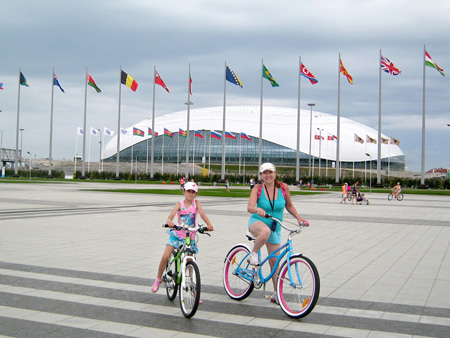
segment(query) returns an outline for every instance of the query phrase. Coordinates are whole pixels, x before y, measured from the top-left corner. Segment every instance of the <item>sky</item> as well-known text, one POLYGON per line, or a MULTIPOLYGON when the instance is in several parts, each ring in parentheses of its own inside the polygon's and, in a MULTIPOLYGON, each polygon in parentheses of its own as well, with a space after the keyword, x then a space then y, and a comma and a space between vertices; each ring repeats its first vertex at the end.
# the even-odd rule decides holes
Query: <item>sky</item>
MULTIPOLYGON (((450 99, 450 2, 442 0, 419 1, 415 0, 318 0, 314 1, 270 0, 202 0, 180 1, 116 0, 76 1, 36 0, 4 1, 0 3, 0 21, 3 27, 0 36, 0 77, 4 90, 0 90, 0 127, 3 148, 15 149, 18 102, 19 67, 27 79, 29 87, 20 86, 20 123, 23 153, 29 152, 39 158, 49 157, 52 74, 53 67, 65 94, 54 86, 52 155, 54 159, 73 159, 75 152, 81 154, 82 138, 76 136, 77 127, 83 127, 86 67, 102 92, 98 93, 88 86, 86 101, 87 127, 117 129, 120 67, 137 81, 139 86, 135 93, 123 85, 121 92, 121 128, 151 117, 153 100, 153 70, 155 66, 171 93, 158 86, 155 92, 156 116, 186 109, 187 93, 190 63, 192 78, 192 109, 223 105, 225 62, 240 78, 244 88, 227 84, 227 105, 260 105, 262 60, 281 87, 273 88, 264 80, 264 105, 297 108, 299 58, 320 82, 313 86, 303 77, 301 84, 301 109, 309 109, 308 102, 315 102, 314 111, 337 115, 338 105, 338 69, 339 55, 355 82, 352 86, 341 75, 340 114, 378 130, 380 49, 402 72, 398 77, 382 73, 382 133, 400 140, 400 146, 406 157, 407 170, 421 171, 423 92, 423 45, 433 59, 449 75, 443 76, 434 68, 426 67, 426 169, 450 167, 450 111, 448 107, 450 99)), ((86 146, 91 148, 91 160, 98 160, 98 138, 91 137, 86 146)), ((180 121, 180 128, 185 127, 185 122, 180 121)))

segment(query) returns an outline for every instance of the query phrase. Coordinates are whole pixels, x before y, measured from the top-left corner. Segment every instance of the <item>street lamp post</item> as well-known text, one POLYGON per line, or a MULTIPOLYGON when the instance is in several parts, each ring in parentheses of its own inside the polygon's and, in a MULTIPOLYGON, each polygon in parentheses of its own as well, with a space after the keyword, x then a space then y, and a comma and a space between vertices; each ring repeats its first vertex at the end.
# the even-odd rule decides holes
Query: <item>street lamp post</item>
POLYGON ((312 133, 312 110, 315 105, 315 103, 308 103, 308 106, 310 106, 310 112, 311 110, 310 117, 310 125, 309 142, 309 177, 311 177, 311 147, 312 141, 311 143, 312 133))
POLYGON ((370 169, 369 178, 369 191, 371 194, 371 179, 372 163, 372 156, 368 153, 364 154, 370 158, 370 167, 369 171, 370 169))
POLYGON ((317 128, 318 131, 319 129, 319 178, 321 175, 321 149, 322 135, 322 131, 325 129, 317 128))
POLYGON ((24 128, 21 128, 19 129, 21 133, 20 151, 20 154, 19 163, 23 162, 22 161, 22 151, 23 147, 22 149, 23 142, 22 144, 23 140, 23 134, 24 128))
POLYGON ((27 154, 29 154, 29 179, 31 182, 31 175, 32 177, 31 172, 31 167, 32 169, 31 160, 32 156, 30 152, 28 151, 27 150, 27 154))

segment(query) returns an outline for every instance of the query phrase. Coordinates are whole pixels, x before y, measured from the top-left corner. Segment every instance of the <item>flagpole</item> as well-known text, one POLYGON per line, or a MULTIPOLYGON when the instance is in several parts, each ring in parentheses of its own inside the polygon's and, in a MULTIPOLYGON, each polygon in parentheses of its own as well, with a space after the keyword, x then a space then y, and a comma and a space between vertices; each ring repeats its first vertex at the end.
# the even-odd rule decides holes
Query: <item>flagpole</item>
POLYGON ((51 89, 52 87, 51 94, 51 105, 50 124, 50 130, 49 149, 49 163, 48 174, 47 178, 53 178, 52 173, 52 143, 53 123, 53 111, 54 91, 54 66, 52 69, 52 78, 51 89))
POLYGON ((336 169, 335 182, 338 183, 340 182, 340 143, 341 139, 340 132, 340 72, 341 55, 339 52, 338 73, 338 94, 337 115, 337 136, 336 157, 336 169))
MULTIPOLYGON (((193 141, 193 159, 192 157, 193 163, 193 169, 192 173, 194 176, 195 172, 195 164, 194 166, 195 162, 194 164, 195 160, 195 136, 194 134, 193 141)), ((189 131, 186 132, 189 133, 189 131)), ((195 135, 195 132, 194 133, 195 135)))
POLYGON ((75 159, 74 172, 74 176, 76 176, 77 162, 77 155, 78 139, 78 135, 76 135, 76 140, 75 155, 75 159))
POLYGON ((85 172, 85 165, 86 155, 85 157, 86 152, 85 148, 86 144, 86 118, 87 112, 86 114, 87 108, 87 85, 88 79, 87 81, 88 71, 88 67, 86 67, 85 84, 85 89, 84 108, 84 112, 83 117, 84 115, 83 130, 83 145, 82 166, 81 179, 86 179, 85 172))
POLYGON ((425 134, 426 116, 426 74, 425 59, 426 47, 424 44, 423 61, 423 105, 422 126, 422 144, 421 165, 421 185, 425 187, 425 147, 426 143, 425 140, 426 132, 425 134))
POLYGON ((14 176, 18 177, 19 158, 18 154, 19 144, 19 122, 20 102, 20 89, 21 83, 20 78, 21 72, 21 68, 19 68, 19 72, 18 91, 17 112, 16 132, 16 142, 15 157, 14 172, 14 176))
POLYGON ((226 71, 227 65, 225 60, 224 82, 224 91, 223 112, 223 122, 222 143, 222 153, 221 174, 221 180, 224 180, 225 178, 225 133, 226 107, 226 71))
POLYGON ((239 176, 241 173, 241 159, 242 143, 242 133, 240 133, 239 152, 239 176))
POLYGON ((190 104, 191 106, 190 98, 191 78, 191 65, 189 62, 189 69, 188 90, 188 99, 186 105, 187 103, 187 127, 186 148, 186 167, 185 171, 186 175, 186 180, 189 176, 189 141, 190 141, 189 137, 190 119, 190 104))
POLYGON ((116 180, 120 179, 119 173, 120 153, 120 138, 121 134, 120 129, 121 107, 121 80, 122 68, 120 65, 119 80, 119 91, 118 110, 118 125, 117 130, 119 131, 117 135, 117 145, 116 164, 116 180))
POLYGON ((165 135, 165 130, 164 128, 163 141, 162 153, 161 168, 161 172, 163 176, 164 173, 164 151, 165 135))
MULTIPOLYGON (((264 67, 263 60, 262 58, 261 67, 261 87, 260 106, 260 117, 259 136, 259 152, 258 167, 259 169, 262 163, 262 135, 263 115, 263 77, 264 67)), ((260 180, 260 174, 258 168, 258 177, 260 180)))
POLYGON ((151 161, 150 178, 153 178, 154 172, 154 158, 155 138, 155 88, 156 82, 155 84, 156 65, 154 65, 153 84, 153 94, 152 113, 152 136, 151 155, 151 161))
POLYGON ((89 139, 88 154, 88 174, 90 171, 90 166, 91 150, 91 132, 90 130, 89 139))
POLYGON ((297 120, 297 143, 296 162, 296 182, 299 182, 300 176, 300 104, 301 84, 301 56, 299 56, 299 66, 298 87, 298 99, 297 120))
POLYGON ((208 173, 210 173, 210 162, 211 146, 211 130, 210 130, 209 145, 209 151, 208 166, 208 173))
POLYGON ((179 146, 180 136, 178 132, 177 147, 177 167, 176 165, 177 170, 176 168, 177 175, 178 177, 179 169, 179 146))
MULTIPOLYGON (((382 113, 382 79, 381 64, 379 64, 379 106, 378 127, 378 143, 377 174, 377 185, 381 185, 381 143, 382 113)), ((381 62, 382 51, 380 48, 380 51, 379 62, 381 62)))

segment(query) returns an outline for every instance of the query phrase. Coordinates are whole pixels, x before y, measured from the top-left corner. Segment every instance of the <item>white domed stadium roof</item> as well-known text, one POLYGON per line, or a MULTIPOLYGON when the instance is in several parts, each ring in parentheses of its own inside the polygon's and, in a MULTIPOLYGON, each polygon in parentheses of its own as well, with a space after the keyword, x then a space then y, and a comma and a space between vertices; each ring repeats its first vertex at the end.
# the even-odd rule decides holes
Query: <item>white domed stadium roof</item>
MULTIPOLYGON (((371 154, 372 160, 377 160, 378 144, 367 142, 368 137, 378 140, 378 131, 367 126, 347 118, 341 117, 340 130, 341 136, 340 161, 348 162, 368 161, 367 153, 371 154), (355 142, 355 134, 363 140, 363 144, 355 142)), ((297 134, 297 109, 290 108, 263 106, 263 120, 262 139, 296 150, 297 134)), ((336 160, 336 141, 328 140, 328 136, 337 135, 337 117, 329 114, 313 111, 312 118, 311 152, 313 156, 319 157, 319 143, 321 143, 320 155, 322 159, 336 160), (322 129, 322 143, 314 137, 319 134, 317 128, 322 129)), ((251 137, 259 137, 260 115, 260 106, 227 106, 226 111, 226 131, 239 135, 241 131, 251 137)), ((190 109, 190 130, 214 130, 222 134, 223 124, 223 107, 207 107, 207 108, 190 109)), ((186 130, 187 124, 187 111, 184 110, 155 117, 155 131, 162 135, 165 128, 176 134, 179 129, 186 130)), ((133 136, 127 136, 121 135, 121 142, 120 151, 148 138, 147 131, 152 125, 152 119, 145 119, 127 128, 129 135, 133 135, 133 126, 145 131, 145 137, 133 136)), ((311 111, 302 109, 300 121, 300 152, 309 154, 310 121, 311 111)), ((381 158, 404 156, 399 146, 392 144, 382 144, 381 151, 381 158)), ((116 154, 117 150, 117 134, 106 145, 102 158, 107 158, 116 154)), ((382 138, 389 139, 389 137, 382 134, 382 138)))

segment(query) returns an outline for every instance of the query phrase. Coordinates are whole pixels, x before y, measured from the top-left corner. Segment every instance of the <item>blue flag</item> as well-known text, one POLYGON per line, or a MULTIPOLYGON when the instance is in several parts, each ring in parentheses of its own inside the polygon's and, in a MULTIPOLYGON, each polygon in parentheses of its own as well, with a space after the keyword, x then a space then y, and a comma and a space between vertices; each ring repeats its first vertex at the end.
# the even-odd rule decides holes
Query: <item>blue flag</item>
POLYGON ((54 75, 54 79, 53 84, 59 87, 62 92, 65 93, 64 89, 63 89, 59 83, 58 79, 55 73, 52 75, 54 75))
POLYGON ((25 77, 21 71, 20 74, 20 85, 26 86, 29 87, 29 85, 25 77))
POLYGON ((232 83, 241 87, 242 89, 243 87, 241 82, 235 73, 227 66, 226 71, 226 80, 227 80, 232 83))

